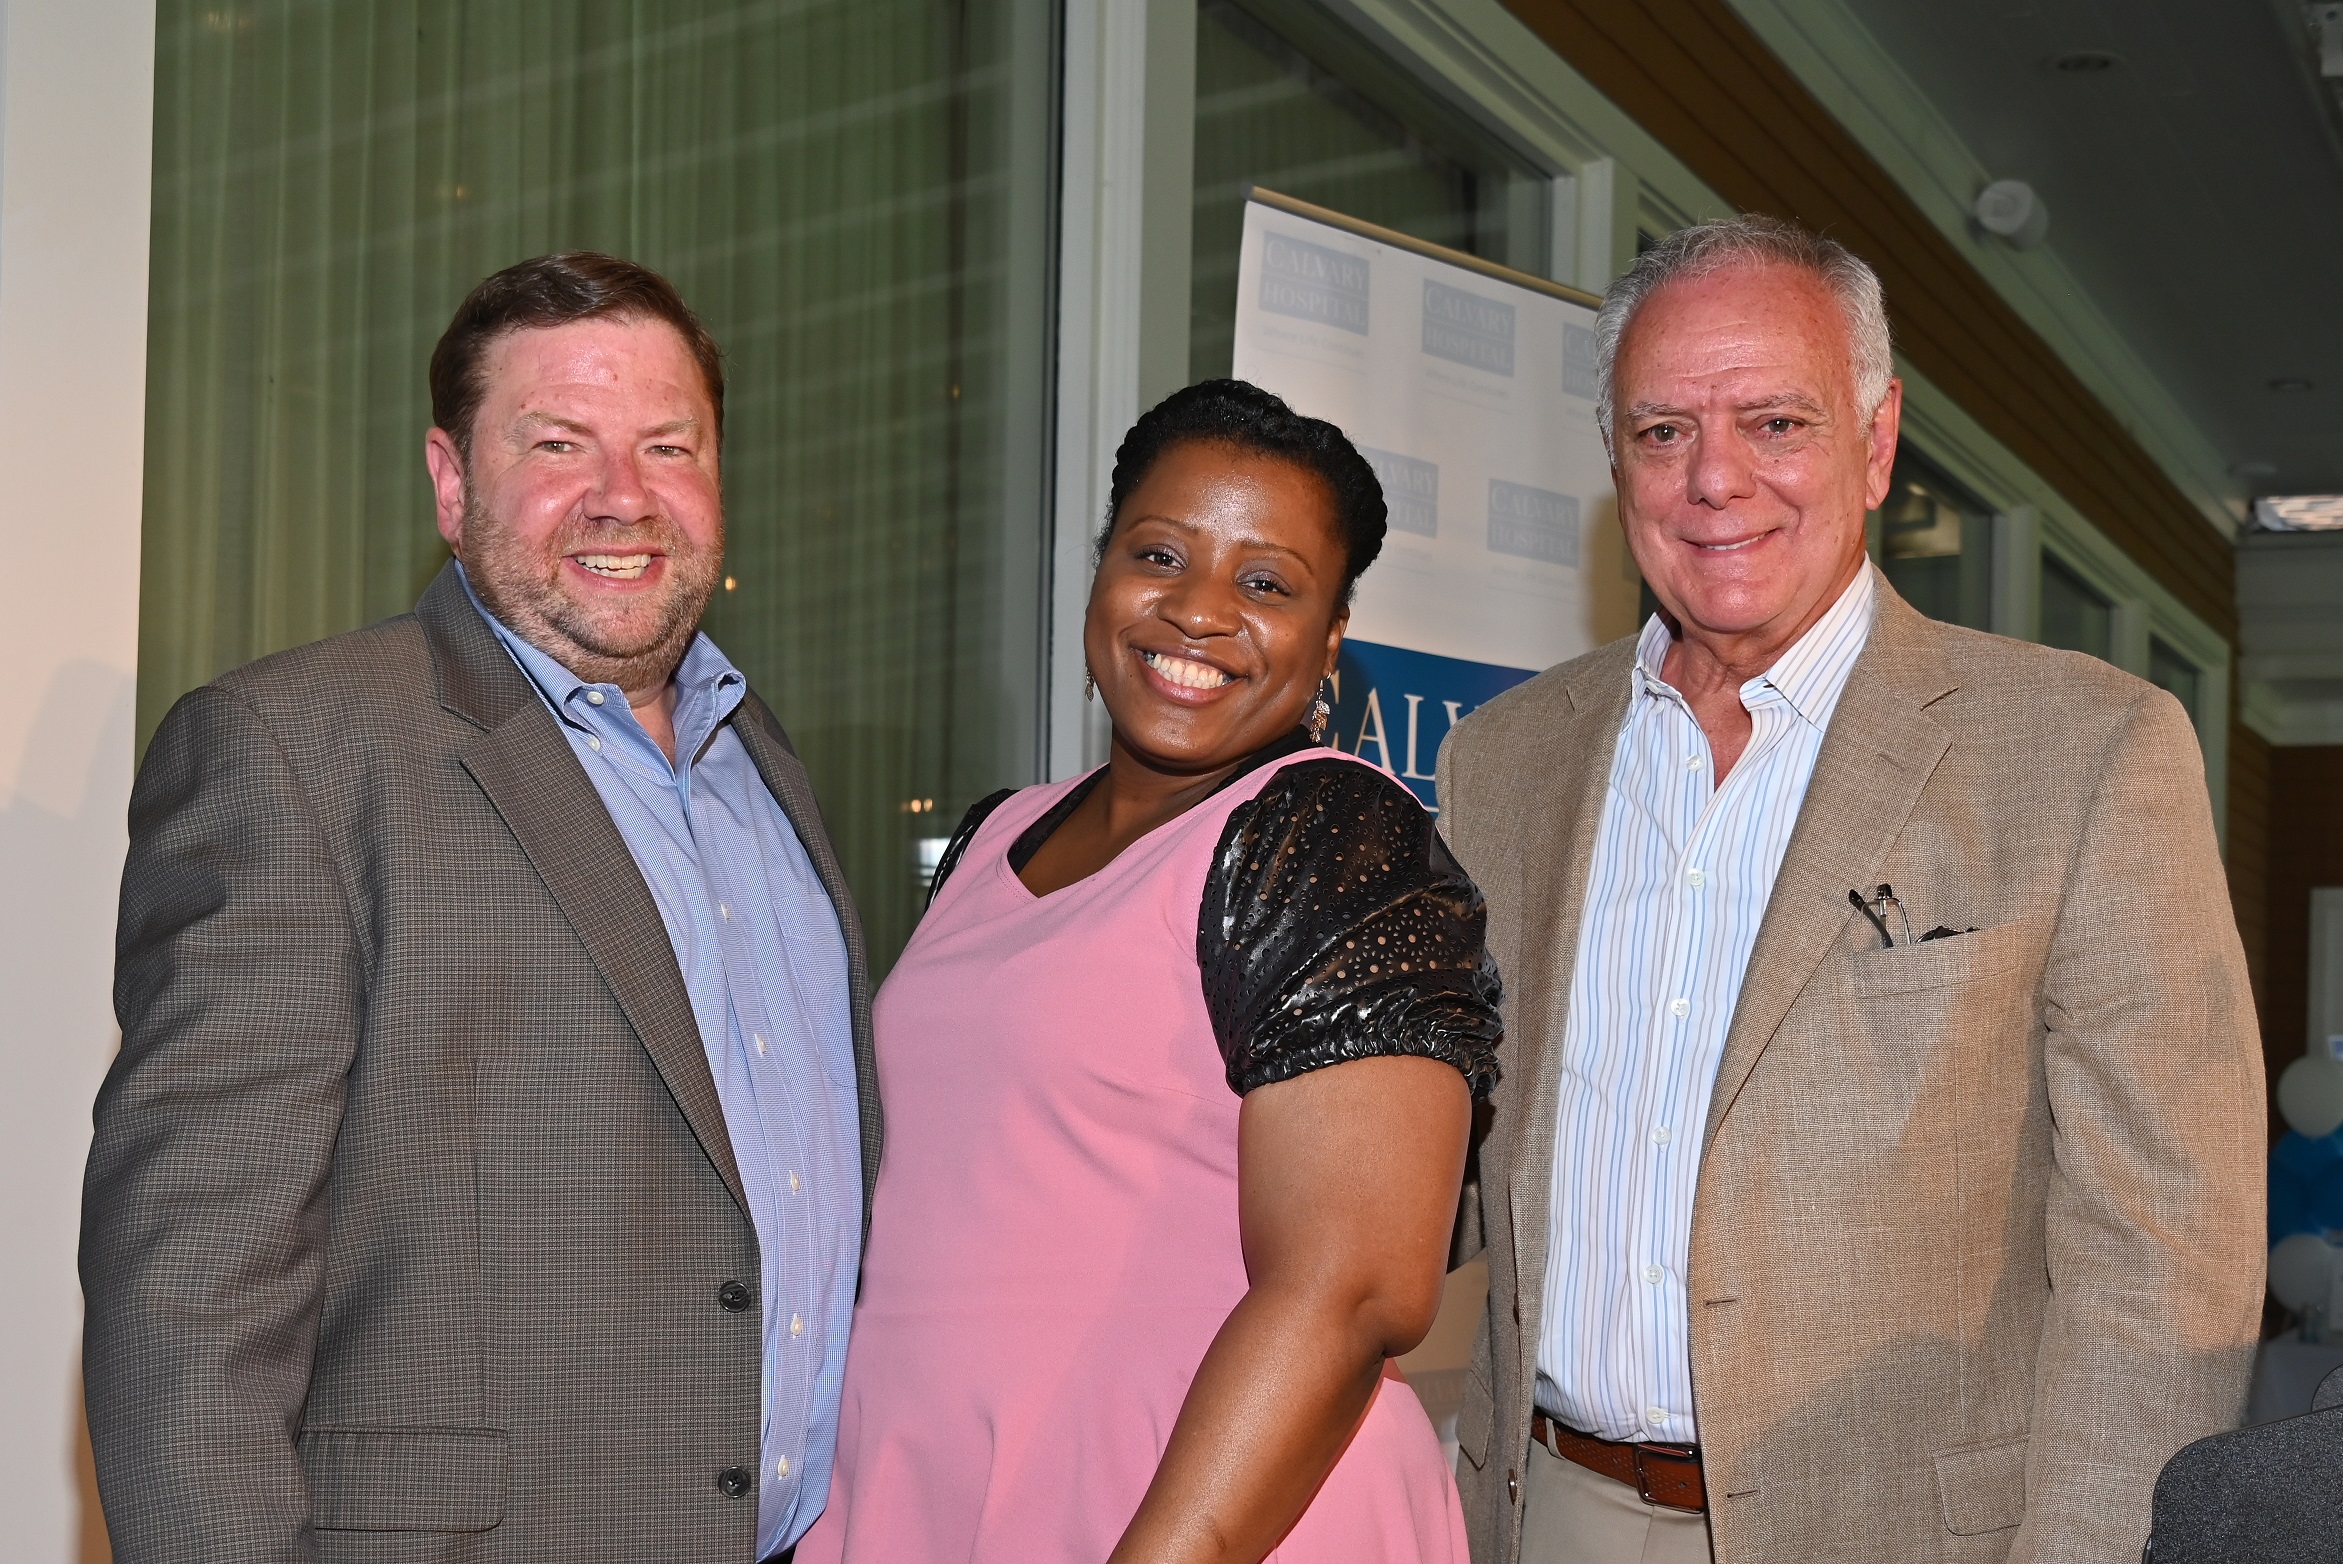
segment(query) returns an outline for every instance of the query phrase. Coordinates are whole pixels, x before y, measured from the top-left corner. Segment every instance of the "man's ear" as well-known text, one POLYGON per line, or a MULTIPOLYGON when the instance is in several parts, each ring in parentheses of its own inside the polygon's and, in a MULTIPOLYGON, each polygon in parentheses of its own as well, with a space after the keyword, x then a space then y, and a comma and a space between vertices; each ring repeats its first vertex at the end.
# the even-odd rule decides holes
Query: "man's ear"
POLYGON ((1866 510, 1878 509, 1892 485, 1892 473, 1899 442, 1902 387, 1900 379, 1892 379, 1867 433, 1866 510))
POLYGON ((453 438, 440 428, 435 427, 427 432, 424 456, 434 493, 437 530, 458 558, 462 557, 466 488, 464 459, 453 438))

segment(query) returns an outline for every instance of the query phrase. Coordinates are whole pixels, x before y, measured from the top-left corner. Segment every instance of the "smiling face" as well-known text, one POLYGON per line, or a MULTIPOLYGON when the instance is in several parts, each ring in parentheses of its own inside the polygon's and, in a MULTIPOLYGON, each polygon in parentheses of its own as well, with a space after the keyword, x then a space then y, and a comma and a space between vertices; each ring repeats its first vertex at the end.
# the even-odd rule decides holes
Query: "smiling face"
POLYGON ((1316 474, 1291 462, 1219 444, 1187 441, 1166 449, 1124 501, 1094 581, 1085 624, 1085 654, 1121 748, 1159 772, 1197 776, 1232 765, 1302 724, 1334 659, 1349 612, 1341 597, 1346 557, 1329 488, 1316 474))
POLYGON ((721 572, 723 525, 713 402, 682 336, 662 321, 603 318, 510 333, 490 344, 480 364, 484 388, 466 460, 446 431, 433 429, 426 443, 442 534, 464 564, 475 591, 503 623, 585 680, 617 684, 631 695, 663 687, 687 647, 721 572))
POLYGON ((1641 573, 1688 639, 1719 649, 1728 661, 1766 665, 1827 610, 1864 561, 1864 515, 1887 494, 1900 414, 1900 385, 1892 384, 1874 418, 1858 407, 1846 315, 1823 282, 1800 267, 1745 264, 1662 286, 1637 311, 1622 338, 1614 370, 1616 419, 1614 475, 1623 527, 1641 573))

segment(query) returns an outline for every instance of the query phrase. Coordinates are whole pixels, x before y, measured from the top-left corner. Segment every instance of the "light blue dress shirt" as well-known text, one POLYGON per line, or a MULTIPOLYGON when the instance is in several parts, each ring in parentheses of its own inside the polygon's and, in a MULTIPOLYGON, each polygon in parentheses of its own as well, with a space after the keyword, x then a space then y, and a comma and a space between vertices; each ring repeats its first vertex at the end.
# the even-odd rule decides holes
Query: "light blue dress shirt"
POLYGON ((1656 615, 1645 626, 1595 844, 1565 1028, 1536 1402, 1567 1425, 1608 1439, 1696 1443, 1684 1281, 1704 1125, 1743 976, 1833 713, 1870 631, 1876 589, 1866 566, 1828 611, 1765 673, 1742 684, 1739 695, 1754 724, 1749 743, 1719 789, 1706 736, 1683 697, 1661 677, 1672 637, 1656 615))
POLYGON ((647 881, 674 947, 717 1089, 759 1243, 763 1355, 759 1559, 791 1546, 822 1513, 830 1481, 848 1333, 858 1272, 862 1216, 860 1151, 847 954, 837 914, 797 834, 728 721, 747 691, 745 678, 704 634, 696 636, 678 670, 673 765, 640 725, 617 685, 588 685, 498 621, 473 602, 554 713, 647 881))

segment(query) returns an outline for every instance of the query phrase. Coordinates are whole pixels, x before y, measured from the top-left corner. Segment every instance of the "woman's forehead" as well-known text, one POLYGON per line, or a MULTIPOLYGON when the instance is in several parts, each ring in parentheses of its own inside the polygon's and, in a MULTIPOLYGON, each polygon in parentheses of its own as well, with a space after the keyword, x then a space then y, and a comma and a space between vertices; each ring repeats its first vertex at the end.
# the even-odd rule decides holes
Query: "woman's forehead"
POLYGON ((1118 529, 1147 521, 1214 535, 1225 542, 1273 547, 1307 557, 1343 548, 1331 485, 1314 470, 1287 457, 1226 444, 1189 441, 1165 450, 1133 489, 1117 518, 1118 529))

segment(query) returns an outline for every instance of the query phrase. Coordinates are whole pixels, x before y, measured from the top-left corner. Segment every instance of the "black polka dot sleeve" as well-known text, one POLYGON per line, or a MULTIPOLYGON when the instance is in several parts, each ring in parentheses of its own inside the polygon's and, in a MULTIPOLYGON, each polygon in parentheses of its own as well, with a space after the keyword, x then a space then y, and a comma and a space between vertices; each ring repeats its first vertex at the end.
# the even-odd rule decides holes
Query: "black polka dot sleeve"
POLYGON ((1484 946, 1485 910, 1481 895, 1436 835, 1431 818, 1405 788, 1379 771, 1347 761, 1328 760, 1290 765, 1235 811, 1221 837, 1199 914, 1198 951, 1206 998, 1231 1089, 1240 1094, 1329 1065, 1379 1055, 1418 1055, 1448 1062, 1463 1073, 1475 1099, 1485 1098, 1498 1079, 1499 978, 1484 946))

